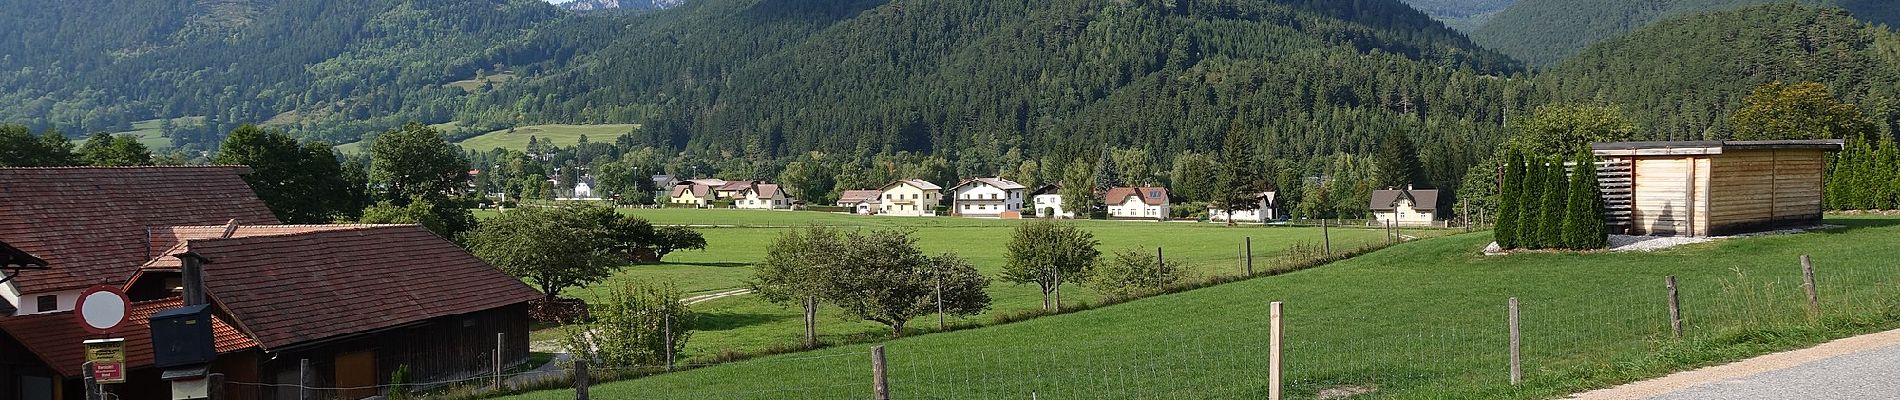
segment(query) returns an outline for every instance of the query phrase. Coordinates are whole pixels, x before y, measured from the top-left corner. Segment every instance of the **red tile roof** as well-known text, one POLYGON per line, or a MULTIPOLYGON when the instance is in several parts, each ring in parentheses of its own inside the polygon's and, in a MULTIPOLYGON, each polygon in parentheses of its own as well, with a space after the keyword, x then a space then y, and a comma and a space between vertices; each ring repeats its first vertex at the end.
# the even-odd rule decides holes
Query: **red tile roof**
POLYGON ((1116 187, 1110 189, 1104 197, 1105 204, 1114 205, 1123 204, 1129 196, 1139 197, 1146 205, 1157 206, 1168 204, 1168 189, 1159 187, 1116 187))
POLYGON ((21 292, 32 293, 79 289, 99 282, 120 282, 149 259, 151 250, 147 242, 147 228, 180 225, 217 225, 235 219, 244 224, 273 225, 280 222, 241 177, 251 169, 241 166, 196 166, 192 167, 124 167, 0 168, 0 240, 47 261, 53 270, 24 274, 15 280, 21 292))
POLYGON ((226 311, 267 350, 306 342, 383 329, 438 317, 472 313, 539 299, 542 294, 418 225, 398 226, 360 226, 355 229, 329 230, 284 235, 186 241, 187 249, 210 260, 204 269, 206 292, 221 309, 226 311))
MULTIPOLYGON (((81 366, 86 360, 82 340, 99 336, 85 332, 70 312, 40 314, 0 319, 0 328, 22 344, 49 366, 65 376, 80 376, 81 366)), ((153 352, 150 336, 149 317, 160 311, 181 307, 183 303, 179 298, 132 303, 126 324, 116 336, 125 338, 128 369, 148 367, 153 364, 153 352)), ((255 348, 257 344, 222 318, 213 316, 213 329, 216 350, 221 354, 255 348)))
MULTIPOLYGON (((177 226, 152 228, 150 253, 155 257, 143 265, 140 269, 180 269, 180 261, 174 255, 184 252, 184 241, 223 238, 225 230, 232 228, 228 225, 217 225, 213 226, 177 226)), ((336 224, 327 225, 238 225, 231 235, 232 238, 281 235, 327 231, 360 229, 375 227, 389 227, 406 225, 336 224)))

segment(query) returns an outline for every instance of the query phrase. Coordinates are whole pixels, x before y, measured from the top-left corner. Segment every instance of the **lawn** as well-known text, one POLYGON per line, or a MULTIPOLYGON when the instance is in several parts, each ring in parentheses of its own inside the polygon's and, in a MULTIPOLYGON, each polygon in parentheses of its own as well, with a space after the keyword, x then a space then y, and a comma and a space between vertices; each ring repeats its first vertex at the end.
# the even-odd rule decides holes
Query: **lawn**
MULTIPOLYGON (((1082 312, 972 330, 918 336, 886 342, 894 396, 916 398, 1261 398, 1267 390, 1268 302, 1286 302, 1285 367, 1289 399, 1315 398, 1319 392, 1371 391, 1365 398, 1547 398, 1695 367, 1900 326, 1900 290, 1892 260, 1900 259, 1900 218, 1831 218, 1846 228, 1826 232, 1726 240, 1653 253, 1478 255, 1489 234, 1470 234, 1413 242, 1320 268, 1168 295, 1082 312), (1525 383, 1519 387, 1507 383, 1506 298, 1521 299, 1525 383), (1663 282, 1669 274, 1681 279, 1686 338, 1670 339, 1663 282), (1805 312, 1797 258, 1805 253, 1815 256, 1822 311, 1817 318, 1805 312)), ((867 345, 849 345, 599 385, 592 390, 598 397, 733 398, 852 398, 872 392, 867 345)), ((572 398, 572 390, 553 390, 513 397, 525 399, 572 398)), ((1182 233, 1165 231, 1144 244, 1182 233)), ((1207 242, 1207 252, 1226 245, 1207 242)))
MULTIPOLYGON (((673 209, 622 210, 660 224, 716 226, 699 228, 708 240, 708 250, 679 252, 669 256, 664 264, 631 266, 604 283, 566 291, 562 295, 598 302, 611 287, 629 282, 670 283, 690 294, 745 286, 753 271, 750 265, 764 258, 767 244, 792 227, 818 225, 851 228, 893 228, 913 230, 921 248, 930 253, 954 252, 973 261, 986 276, 999 276, 1005 262, 1003 248, 1013 228, 1024 221, 990 219, 877 217, 811 212, 673 209)), ((1170 263, 1188 268, 1196 277, 1242 273, 1238 247, 1246 237, 1253 237, 1257 269, 1266 269, 1284 249, 1298 242, 1318 243, 1322 236, 1319 228, 1245 226, 1232 228, 1216 224, 1127 221, 1077 221, 1073 223, 1097 235, 1104 253, 1133 248, 1150 255, 1158 245, 1170 263)), ((693 307, 704 316, 702 327, 688 343, 686 358, 709 358, 723 351, 751 352, 797 343, 802 333, 802 320, 797 307, 772 304, 752 295, 713 300, 693 307)), ((1040 309, 1041 296, 1036 286, 993 282, 990 291, 994 300, 991 312, 971 318, 981 323, 1001 315, 1040 309)), ((888 332, 881 325, 844 319, 844 314, 834 309, 821 310, 820 333, 829 340, 888 332)), ((1385 240, 1382 231, 1362 229, 1331 229, 1334 245, 1342 249, 1367 245, 1385 240)), ((1099 300, 1100 294, 1080 286, 1064 288, 1063 300, 1069 304, 1099 300)), ((916 328, 935 328, 935 316, 911 324, 916 328)))
POLYGON ((610 143, 618 137, 638 128, 638 124, 614 124, 580 125, 555 124, 525 126, 495 131, 466 139, 458 143, 462 148, 484 152, 497 148, 506 148, 524 151, 531 137, 541 141, 549 141, 560 146, 572 146, 578 143, 582 136, 586 136, 590 141, 610 143))
MULTIPOLYGON (((171 139, 162 135, 162 119, 152 119, 148 120, 133 122, 131 131, 111 132, 116 135, 130 135, 136 137, 140 143, 149 149, 154 151, 172 148, 171 139)), ((203 123, 204 117, 185 117, 173 119, 174 123, 182 127, 195 126, 203 123)))

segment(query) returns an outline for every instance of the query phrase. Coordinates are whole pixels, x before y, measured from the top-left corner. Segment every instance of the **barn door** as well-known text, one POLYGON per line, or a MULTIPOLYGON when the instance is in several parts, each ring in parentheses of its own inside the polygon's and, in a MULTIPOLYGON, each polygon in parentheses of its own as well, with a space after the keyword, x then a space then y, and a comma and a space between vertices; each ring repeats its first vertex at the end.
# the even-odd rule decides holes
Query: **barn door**
POLYGON ((372 350, 339 354, 336 358, 336 387, 347 388, 339 391, 341 399, 361 399, 379 395, 376 389, 378 373, 375 354, 372 350))

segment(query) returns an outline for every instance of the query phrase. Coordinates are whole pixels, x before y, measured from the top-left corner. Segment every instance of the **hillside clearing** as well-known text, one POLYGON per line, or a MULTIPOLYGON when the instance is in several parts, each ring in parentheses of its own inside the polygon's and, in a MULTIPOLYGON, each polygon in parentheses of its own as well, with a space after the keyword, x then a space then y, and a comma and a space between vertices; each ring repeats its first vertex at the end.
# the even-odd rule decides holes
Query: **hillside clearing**
MULTIPOLYGON (((1289 398, 1313 398, 1320 390, 1375 388, 1371 398, 1544 398, 1896 326, 1894 304, 1900 297, 1891 263, 1900 253, 1900 218, 1836 218, 1829 221, 1847 228, 1819 233, 1735 239, 1651 253, 1477 255, 1490 236, 1480 233, 1410 243, 1313 270, 1219 286, 1082 312, 981 329, 906 338, 885 343, 891 364, 893 393, 924 398, 1257 398, 1266 391, 1267 302, 1287 302, 1287 383, 1289 398), (1506 383, 1505 299, 1514 296, 1522 301, 1526 382, 1516 388, 1506 383), (1815 255, 1824 317, 1811 322, 1803 311, 1797 257, 1815 255), (1661 281, 1671 274, 1682 280, 1687 338, 1670 340, 1661 281)), ((856 344, 595 386, 593 393, 604 397, 640 395, 676 398, 847 398, 871 392, 866 346, 856 344)), ((571 389, 517 395, 521 399, 572 398, 571 389)))
POLYGON ((581 137, 586 136, 590 141, 610 143, 616 138, 639 128, 639 124, 608 124, 586 125, 553 124, 549 125, 535 125, 499 130, 466 139, 456 144, 466 149, 485 152, 498 148, 525 150, 530 138, 562 146, 572 146, 579 143, 581 137))

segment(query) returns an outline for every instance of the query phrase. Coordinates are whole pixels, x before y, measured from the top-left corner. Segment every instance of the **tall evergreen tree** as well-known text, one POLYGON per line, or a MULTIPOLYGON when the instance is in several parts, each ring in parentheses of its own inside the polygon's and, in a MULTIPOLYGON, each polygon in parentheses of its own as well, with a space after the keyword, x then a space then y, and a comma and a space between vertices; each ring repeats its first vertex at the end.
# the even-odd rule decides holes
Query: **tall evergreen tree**
POLYGON ((1519 211, 1522 207, 1521 194, 1524 187, 1525 164, 1520 154, 1514 150, 1507 149, 1505 153, 1501 179, 1495 179, 1496 184, 1500 186, 1498 198, 1499 204, 1494 231, 1494 235, 1500 247, 1507 249, 1517 248, 1521 246, 1517 232, 1519 224, 1519 211))
POLYGON ((1538 248, 1554 248, 1563 247, 1563 222, 1568 184, 1563 158, 1548 158, 1549 165, 1544 170, 1544 182, 1542 186, 1538 233, 1538 248))
POLYGON ((1541 195, 1545 189, 1546 163, 1536 157, 1526 157, 1525 173, 1521 177, 1522 187, 1518 194, 1514 226, 1517 248, 1532 249, 1541 248, 1542 241, 1539 235, 1543 204, 1541 195))
POLYGON ((1379 185, 1388 188, 1403 188, 1410 184, 1422 183, 1422 173, 1418 149, 1407 134, 1396 131, 1388 133, 1381 144, 1378 161, 1379 171, 1379 185))
POLYGON ((1576 159, 1576 167, 1569 180, 1565 216, 1561 231, 1564 237, 1564 247, 1577 250, 1600 249, 1608 246, 1606 229, 1603 214, 1604 208, 1593 155, 1589 152, 1582 152, 1576 159))

